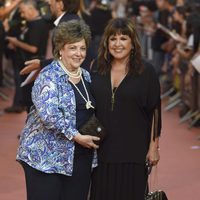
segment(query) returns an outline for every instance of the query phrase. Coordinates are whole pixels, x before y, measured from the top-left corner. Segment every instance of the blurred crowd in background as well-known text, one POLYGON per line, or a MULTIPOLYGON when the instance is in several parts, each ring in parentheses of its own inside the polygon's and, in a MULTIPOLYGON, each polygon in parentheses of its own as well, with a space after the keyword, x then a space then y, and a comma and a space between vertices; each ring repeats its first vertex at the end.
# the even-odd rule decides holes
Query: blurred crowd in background
MULTIPOLYGON (((162 97, 165 111, 178 107, 178 113, 180 118, 180 122, 187 122, 189 128, 195 126, 200 127, 200 62, 194 64, 192 61, 200 56, 200 0, 99 0, 80 0, 80 7, 78 15, 90 26, 92 34, 91 48, 92 50, 92 57, 95 59, 98 53, 98 46, 105 26, 111 18, 120 17, 127 17, 135 21, 141 41, 144 57, 150 61, 154 66, 161 83, 162 97)), ((10 87, 15 87, 15 93, 12 104, 1 113, 22 113, 25 109, 26 94, 20 86, 25 77, 20 75, 20 71, 24 66, 25 61, 36 58, 47 58, 51 53, 51 39, 54 19, 49 6, 49 2, 58 1, 60 0, 34 0, 32 4, 27 9, 20 5, 23 0, 0 0, 0 96, 4 101, 8 98, 1 88, 10 87), (30 36, 26 34, 29 29, 35 27, 30 36), (37 47, 37 52, 34 47, 37 47)), ((93 70, 88 66, 88 71, 93 70)))

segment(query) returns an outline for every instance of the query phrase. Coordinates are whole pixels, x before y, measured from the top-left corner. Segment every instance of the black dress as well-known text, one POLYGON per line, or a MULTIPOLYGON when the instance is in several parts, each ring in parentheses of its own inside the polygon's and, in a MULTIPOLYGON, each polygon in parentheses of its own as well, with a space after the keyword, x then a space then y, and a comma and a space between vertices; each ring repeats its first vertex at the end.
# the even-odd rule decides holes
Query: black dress
POLYGON ((92 91, 96 101, 96 114, 107 130, 107 136, 99 148, 98 153, 99 166, 94 171, 92 181, 91 196, 91 200, 142 200, 144 197, 144 193, 146 185, 146 181, 145 162, 150 140, 152 121, 154 115, 154 136, 159 136, 160 134, 161 123, 160 104, 160 87, 158 79, 154 69, 150 64, 144 62, 144 70, 142 74, 135 76, 131 75, 127 75, 115 90, 115 95, 113 109, 112 108, 112 89, 110 75, 111 74, 105 75, 94 74, 92 81, 92 91))

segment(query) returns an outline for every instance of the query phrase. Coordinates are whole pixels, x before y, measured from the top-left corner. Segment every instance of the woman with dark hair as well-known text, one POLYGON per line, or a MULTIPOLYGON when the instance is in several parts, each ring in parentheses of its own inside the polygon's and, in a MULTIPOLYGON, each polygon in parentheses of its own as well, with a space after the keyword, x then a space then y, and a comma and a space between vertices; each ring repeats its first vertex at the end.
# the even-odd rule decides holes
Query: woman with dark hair
POLYGON ((96 114, 98 118, 103 124, 107 131, 107 135, 98 150, 98 167, 93 170, 90 200, 144 200, 144 196, 147 184, 147 172, 146 163, 148 162, 152 165, 156 165, 159 160, 158 146, 161 127, 161 115, 160 86, 156 73, 152 65, 142 59, 140 42, 136 30, 135 26, 131 20, 126 18, 117 18, 111 20, 108 24, 103 34, 99 49, 98 62, 98 72, 93 74, 91 88, 96 101, 96 114))

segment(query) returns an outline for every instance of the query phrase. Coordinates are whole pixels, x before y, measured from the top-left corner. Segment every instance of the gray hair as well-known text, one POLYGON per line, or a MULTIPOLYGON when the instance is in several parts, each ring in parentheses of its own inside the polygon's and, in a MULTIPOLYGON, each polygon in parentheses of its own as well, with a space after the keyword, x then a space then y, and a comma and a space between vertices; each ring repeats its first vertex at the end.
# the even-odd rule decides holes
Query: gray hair
POLYGON ((71 20, 69 21, 60 23, 56 28, 53 35, 53 43, 54 47, 53 52, 54 57, 57 59, 61 56, 60 55, 59 51, 63 48, 65 44, 70 44, 81 41, 83 39, 85 40, 87 48, 89 45, 89 44, 91 37, 91 32, 89 26, 85 24, 86 23, 82 20, 71 20))

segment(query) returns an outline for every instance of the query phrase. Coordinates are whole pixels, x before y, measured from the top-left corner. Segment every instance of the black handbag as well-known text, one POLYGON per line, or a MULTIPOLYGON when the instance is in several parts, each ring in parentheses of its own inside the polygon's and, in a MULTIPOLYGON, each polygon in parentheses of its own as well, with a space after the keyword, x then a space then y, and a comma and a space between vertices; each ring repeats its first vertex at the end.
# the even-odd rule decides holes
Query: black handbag
POLYGON ((145 200, 168 200, 168 199, 164 191, 160 190, 156 190, 158 191, 149 192, 146 196, 145 194, 145 200))
POLYGON ((101 139, 98 141, 94 141, 95 144, 100 144, 106 135, 106 133, 105 129, 98 119, 94 116, 96 115, 92 115, 87 122, 82 125, 79 129, 79 132, 84 135, 90 135, 99 137, 101 139))
MULTIPOLYGON (((148 187, 149 189, 148 184, 148 180, 147 182, 146 191, 145 198, 143 199, 148 200, 168 200, 167 196, 165 192, 161 190, 157 190, 149 192, 148 191, 148 187)), ((147 174, 149 176, 152 170, 152 166, 153 168, 152 164, 150 164, 147 160, 146 164, 147 174)))

